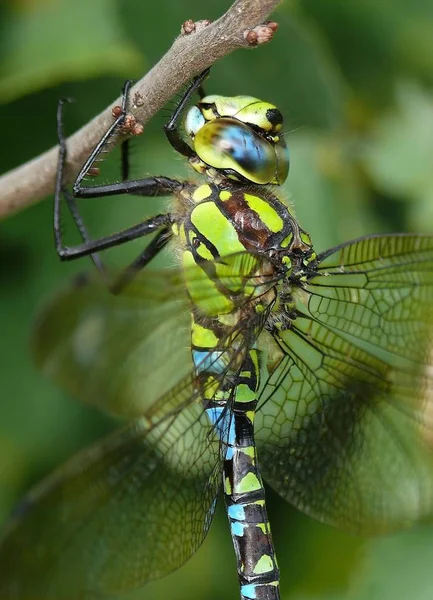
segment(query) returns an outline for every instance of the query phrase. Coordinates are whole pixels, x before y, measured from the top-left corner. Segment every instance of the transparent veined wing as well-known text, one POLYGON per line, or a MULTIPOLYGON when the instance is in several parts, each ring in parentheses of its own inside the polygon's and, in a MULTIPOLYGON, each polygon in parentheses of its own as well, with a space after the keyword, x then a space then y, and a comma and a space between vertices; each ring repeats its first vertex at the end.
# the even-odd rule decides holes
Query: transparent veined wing
MULTIPOLYGON (((49 377, 75 397, 116 415, 132 418, 146 413, 156 399, 167 393, 192 370, 190 343, 191 302, 186 292, 185 281, 187 277, 196 304, 214 305, 215 314, 221 309, 222 299, 204 271, 196 266, 180 270, 142 271, 120 295, 113 295, 107 290, 106 283, 94 273, 80 276, 60 292, 45 306, 38 319, 33 338, 33 351, 37 366, 49 377)), ((224 262, 214 263, 220 283, 232 289, 245 286, 249 279, 252 283, 251 294, 257 284, 250 274, 264 265, 265 260, 244 252, 224 258, 224 262)))
POLYGON ((38 319, 33 336, 33 352, 37 366, 49 377, 75 397, 114 414, 131 418, 143 414, 157 398, 163 396, 191 370, 192 365, 189 347, 190 327, 190 305, 180 273, 167 271, 149 271, 142 286, 136 282, 120 295, 111 294, 102 280, 94 272, 79 277, 61 291, 45 306, 38 319))
MULTIPOLYGON (((146 400, 147 382, 135 371, 126 375, 142 392, 141 416, 119 431, 82 452, 57 470, 31 492, 16 509, 0 538, 0 598, 7 600, 28 598, 49 599, 99 598, 135 588, 146 582, 169 573, 185 562, 204 540, 212 519, 221 478, 224 442, 228 434, 230 419, 218 425, 218 435, 208 421, 202 403, 203 387, 198 388, 196 372, 191 368, 167 393, 160 395, 155 391, 151 403, 146 400)), ((169 282, 169 298, 161 303, 156 283, 159 275, 149 277, 152 288, 150 292, 138 281, 126 291, 123 298, 110 297, 98 284, 91 283, 58 296, 39 322, 37 347, 43 366, 51 365, 51 374, 60 381, 66 375, 66 384, 75 373, 79 380, 78 393, 99 356, 97 352, 74 342, 74 335, 92 344, 92 317, 101 310, 108 333, 98 325, 95 332, 104 339, 96 346, 109 357, 110 373, 99 366, 92 390, 110 394, 117 377, 113 351, 103 346, 133 339, 144 313, 134 311, 126 315, 126 307, 131 300, 152 309, 152 298, 158 295, 157 306, 171 314, 173 300, 178 298, 176 273, 166 272, 162 286, 169 282), (72 360, 72 365, 62 366, 62 360, 72 360), (66 326, 61 320, 67 307, 66 326), (90 329, 82 335, 83 322, 90 329), (61 360, 54 355, 61 352, 61 360), (63 346, 62 335, 67 338, 63 346)), ((247 283, 252 290, 263 289, 263 277, 258 283, 254 275, 256 267, 263 266, 259 258, 246 254, 224 258, 224 264, 218 264, 220 284, 235 289, 247 283)), ((235 343, 240 355, 254 343, 268 317, 265 310, 248 321, 248 332, 241 323, 231 329, 221 344, 235 343)), ((210 300, 217 312, 220 299, 215 287, 211 288, 201 270, 197 268, 188 270, 190 288, 198 301, 210 300)), ((229 362, 224 372, 215 373, 209 384, 214 392, 223 385, 228 372, 232 372, 233 366, 229 362)), ((149 319, 140 331, 147 341, 158 331, 158 319, 149 319)), ((93 401, 87 388, 82 397, 104 408, 105 401, 93 401)), ((210 366, 215 359, 212 353, 202 359, 210 366)), ((244 308, 248 300, 243 297, 239 302, 239 308, 244 308)), ((124 359, 128 360, 128 348, 123 345, 124 359)), ((119 396, 120 401, 128 392, 122 391, 119 396)))
MULTIPOLYGON (((218 490, 221 482, 219 440, 210 428, 200 405, 188 402, 186 406, 153 425, 143 417, 79 454, 51 475, 31 492, 17 508, 0 540, 0 597, 5 600, 101 598, 138 587, 147 581, 166 575, 184 563, 197 549, 204 539, 211 523, 218 490)), ((165 398, 168 404, 178 403, 178 398, 165 398)))
POLYGON ((270 374, 261 395, 257 432, 258 454, 264 477, 284 498, 319 520, 352 530, 373 533, 404 526, 433 513, 433 442, 430 415, 433 387, 431 366, 433 357, 433 237, 401 236, 369 236, 320 254, 304 286, 293 291, 297 316, 289 330, 274 333, 271 344, 267 339, 270 374))
POLYGON ((310 280, 307 290, 312 292, 308 307, 310 312, 321 322, 369 344, 372 352, 381 350, 406 358, 428 364, 431 359, 430 353, 431 329, 433 314, 432 298, 433 276, 433 237, 409 235, 404 235, 373 236, 342 245, 333 251, 329 250, 318 257, 318 275, 310 280))

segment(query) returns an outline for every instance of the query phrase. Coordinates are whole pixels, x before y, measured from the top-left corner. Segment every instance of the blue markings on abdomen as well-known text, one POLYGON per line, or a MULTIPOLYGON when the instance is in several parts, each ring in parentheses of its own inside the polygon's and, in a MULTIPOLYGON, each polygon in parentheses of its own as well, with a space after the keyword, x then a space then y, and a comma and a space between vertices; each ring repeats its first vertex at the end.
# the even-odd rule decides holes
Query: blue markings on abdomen
POLYGON ((255 600, 257 596, 256 595, 256 585, 254 584, 249 584, 241 586, 241 593, 243 597, 253 600, 255 600))
MULTIPOLYGON (((205 410, 208 418, 212 425, 214 425, 220 439, 230 446, 234 445, 236 440, 234 422, 233 416, 226 406, 214 406, 205 410)), ((233 449, 229 447, 227 450, 227 458, 233 457, 233 449)))
POLYGON ((244 506, 242 505, 241 505, 234 504, 227 507, 227 510, 229 518, 239 521, 245 521, 246 518, 244 506))
POLYGON ((195 350, 193 348, 192 352, 192 356, 193 360, 197 373, 207 372, 220 374, 223 373, 226 366, 221 359, 222 353, 221 351, 217 351, 211 352, 195 350))
POLYGON ((232 535, 239 537, 242 537, 244 534, 244 530, 246 526, 247 525, 238 521, 235 521, 230 524, 231 530, 232 535))

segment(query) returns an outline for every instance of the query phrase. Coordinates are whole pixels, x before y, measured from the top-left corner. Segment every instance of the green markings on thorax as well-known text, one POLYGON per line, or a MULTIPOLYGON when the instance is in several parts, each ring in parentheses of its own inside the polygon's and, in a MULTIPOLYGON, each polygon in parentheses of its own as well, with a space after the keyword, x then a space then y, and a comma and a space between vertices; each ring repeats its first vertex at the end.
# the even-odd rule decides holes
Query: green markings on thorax
POLYGON ((215 203, 211 202, 202 202, 195 207, 191 214, 191 224, 198 233, 212 243, 216 250, 219 256, 245 251, 245 248, 239 240, 238 233, 233 225, 221 212, 215 203))
POLYGON ((266 227, 273 233, 277 233, 281 231, 284 225, 283 221, 281 217, 270 204, 260 197, 245 193, 244 196, 246 204, 258 215, 266 227))

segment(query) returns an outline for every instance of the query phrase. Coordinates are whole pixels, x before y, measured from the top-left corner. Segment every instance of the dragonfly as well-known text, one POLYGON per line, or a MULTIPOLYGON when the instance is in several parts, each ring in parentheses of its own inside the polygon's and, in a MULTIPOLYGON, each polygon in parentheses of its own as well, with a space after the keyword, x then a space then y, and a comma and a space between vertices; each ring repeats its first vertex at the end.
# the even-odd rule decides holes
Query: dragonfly
POLYGON ((114 122, 84 164, 70 192, 63 181, 67 152, 62 123, 63 103, 59 105, 58 126, 60 146, 54 217, 56 249, 63 260, 91 256, 100 275, 82 276, 55 297, 40 316, 35 333, 35 355, 42 370, 74 395, 104 410, 127 419, 125 426, 71 458, 27 494, 3 528, 0 544, 0 598, 5 599, 107 598, 133 590, 180 567, 196 552, 209 532, 220 490, 224 498, 233 545, 242 600, 279 600, 280 578, 267 510, 263 481, 300 510, 322 522, 351 531, 378 535, 430 518, 433 504, 432 404, 433 236, 405 234, 366 236, 316 254, 310 238, 277 191, 289 173, 289 156, 283 131, 283 116, 276 106, 251 96, 206 95, 202 86, 207 71, 191 81, 164 129, 171 146, 186 158, 198 177, 183 182, 161 176, 134 180, 128 179, 128 140, 122 146, 122 182, 85 186, 84 181, 112 137, 126 129, 130 83, 125 85, 122 106, 116 108, 114 122), (77 200, 120 193, 172 197, 170 210, 103 239, 91 239, 78 210, 77 200), (102 250, 149 234, 153 237, 133 263, 113 279, 101 258, 102 250), (75 246, 64 246, 60 225, 60 208, 69 207, 83 240, 75 246), (166 246, 175 257, 176 267, 152 271, 147 264, 166 246), (199 100, 188 108, 196 91, 199 100))

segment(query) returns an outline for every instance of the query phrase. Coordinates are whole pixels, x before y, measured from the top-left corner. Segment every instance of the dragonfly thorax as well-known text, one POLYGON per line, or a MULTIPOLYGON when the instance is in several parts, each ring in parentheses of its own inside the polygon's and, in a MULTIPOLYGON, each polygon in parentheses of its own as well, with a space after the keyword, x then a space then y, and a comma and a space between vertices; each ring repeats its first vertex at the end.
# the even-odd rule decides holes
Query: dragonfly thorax
POLYGON ((281 185, 287 177, 289 169, 289 154, 281 131, 283 120, 281 113, 274 105, 249 96, 226 97, 213 95, 204 98, 188 112, 185 125, 187 135, 193 140, 195 155, 190 162, 194 169, 213 177, 215 170, 226 178, 242 182, 250 182, 261 185, 272 184, 281 185))
POLYGON ((299 226, 285 203, 267 189, 257 186, 241 187, 236 185, 223 187, 213 184, 205 184, 198 187, 189 186, 183 192, 192 203, 182 218, 184 238, 183 242, 194 255, 197 263, 203 260, 213 260, 239 252, 251 252, 263 255, 273 259, 275 263, 288 263, 281 258, 302 252, 311 253, 311 239, 299 226))
MULTIPOLYGON (((185 267, 198 265, 209 280, 209 288, 215 289, 215 282, 220 281, 219 289, 228 289, 229 293, 221 295, 209 292, 209 296, 219 299, 209 312, 206 308, 206 315, 231 313, 233 304, 227 296, 231 294, 260 295, 264 293, 270 282, 285 275, 289 276, 294 269, 298 272, 314 257, 310 238, 299 226, 286 205, 267 189, 256 186, 246 188, 234 185, 223 189, 215 184, 205 184, 194 189, 191 185, 189 210, 183 215, 181 225, 174 228, 174 233, 179 236, 183 245, 183 263, 185 267), (237 268, 236 258, 248 255, 249 263, 244 274, 249 277, 258 277, 253 291, 237 277, 229 278, 237 268)), ((189 289, 190 295, 194 295, 194 289, 189 289)))

